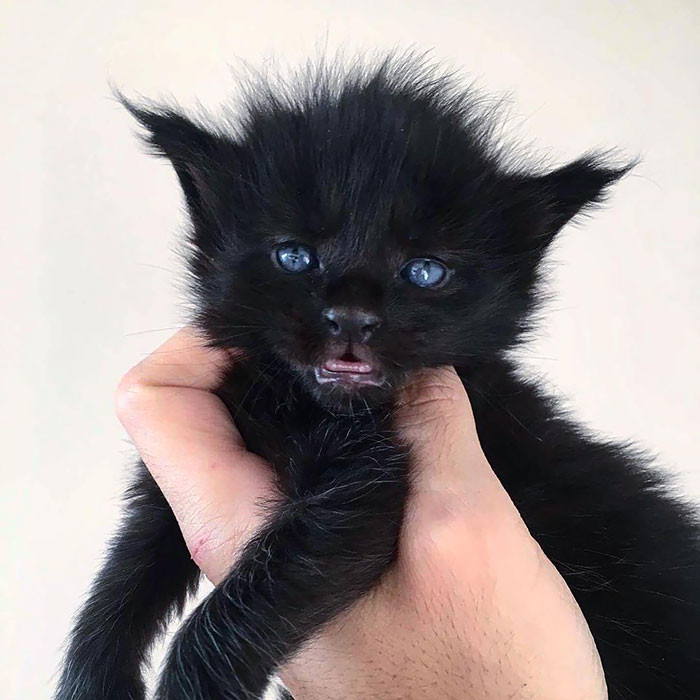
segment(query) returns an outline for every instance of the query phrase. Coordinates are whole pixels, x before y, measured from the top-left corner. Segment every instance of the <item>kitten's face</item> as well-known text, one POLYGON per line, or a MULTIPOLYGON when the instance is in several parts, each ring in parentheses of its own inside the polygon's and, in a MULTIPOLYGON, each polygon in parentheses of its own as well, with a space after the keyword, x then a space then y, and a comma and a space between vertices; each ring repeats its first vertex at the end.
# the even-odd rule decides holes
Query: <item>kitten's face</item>
POLYGON ((436 222, 395 219, 392 223, 367 211, 349 226, 267 224, 243 244, 238 236, 222 259, 226 271, 219 282, 222 295, 213 302, 207 299, 204 323, 210 335, 223 344, 241 346, 256 354, 273 355, 292 368, 312 392, 326 403, 371 402, 381 400, 415 368, 445 364, 461 365, 506 346, 514 333, 513 311, 504 292, 505 270, 467 245, 457 245, 453 237, 442 235, 436 222))
POLYGON ((480 362, 512 345, 521 330, 530 304, 537 263, 558 229, 623 173, 591 155, 547 174, 505 173, 496 152, 489 147, 484 123, 472 114, 469 95, 457 97, 448 82, 420 70, 414 75, 402 64, 394 76, 386 65, 372 77, 349 79, 343 88, 330 73, 313 83, 313 93, 305 98, 262 97, 252 101, 244 127, 237 137, 211 134, 177 112, 126 106, 148 130, 148 143, 174 163, 193 221, 192 269, 200 308, 199 321, 217 345, 241 347, 260 358, 265 379, 272 382, 280 367, 289 368, 311 393, 328 406, 348 407, 381 401, 416 368, 448 364, 462 366, 480 362))
POLYGON ((308 389, 325 404, 338 407, 371 404, 383 399, 416 368, 446 364, 459 366, 504 349, 517 331, 519 306, 526 296, 523 277, 511 270, 502 239, 485 246, 483 240, 498 234, 494 201, 500 182, 482 161, 464 166, 438 158, 434 166, 424 164, 426 146, 434 153, 435 143, 406 144, 406 137, 394 138, 392 154, 386 142, 376 143, 368 125, 351 153, 339 152, 337 143, 315 143, 311 134, 298 133, 299 150, 317 154, 314 159, 303 158, 304 173, 299 171, 299 151, 279 151, 265 163, 276 175, 264 180, 257 156, 239 150, 236 167, 244 166, 244 182, 256 181, 266 194, 264 198, 233 181, 231 199, 218 211, 226 233, 216 254, 219 296, 203 295, 204 323, 212 337, 279 360, 294 371, 308 389), (384 157, 376 156, 383 145, 384 157))

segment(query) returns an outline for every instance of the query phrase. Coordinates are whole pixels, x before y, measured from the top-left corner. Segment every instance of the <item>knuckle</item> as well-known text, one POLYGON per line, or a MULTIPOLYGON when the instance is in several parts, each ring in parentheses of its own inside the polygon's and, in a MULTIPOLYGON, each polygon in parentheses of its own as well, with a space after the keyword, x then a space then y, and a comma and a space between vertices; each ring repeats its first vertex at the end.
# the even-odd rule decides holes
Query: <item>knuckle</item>
POLYGON ((423 495, 413 516, 412 528, 414 532, 410 539, 412 552, 422 560, 438 562, 449 561, 462 550, 473 524, 469 521, 473 520, 463 500, 457 494, 441 493, 423 495))
POLYGON ((460 402, 450 387, 446 387, 433 385, 426 394, 412 403, 411 407, 426 422, 433 420, 439 419, 447 422, 461 417, 462 409, 460 402))
POLYGON ((148 387, 144 379, 141 365, 139 364, 130 369, 120 380, 116 388, 114 395, 114 399, 115 411, 120 420, 127 419, 137 411, 142 404, 148 392, 148 387))

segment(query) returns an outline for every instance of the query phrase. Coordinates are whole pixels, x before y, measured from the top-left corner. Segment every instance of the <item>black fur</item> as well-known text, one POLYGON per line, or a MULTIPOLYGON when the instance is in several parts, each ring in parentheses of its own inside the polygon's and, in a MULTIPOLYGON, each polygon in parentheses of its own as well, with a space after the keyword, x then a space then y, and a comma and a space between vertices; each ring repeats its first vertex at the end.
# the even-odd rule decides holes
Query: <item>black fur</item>
MULTIPOLYGON (((243 114, 215 128, 199 125, 176 109, 125 104, 147 131, 148 144, 174 165, 193 221, 191 267, 198 307, 197 322, 215 345, 247 348, 251 357, 226 378, 220 390, 250 448, 270 461, 279 475, 280 502, 270 509, 269 523, 247 548, 241 562, 184 624, 170 652, 155 696, 160 700, 259 698, 274 672, 321 626, 371 588, 392 562, 409 485, 409 454, 392 435, 391 394, 418 367, 454 364, 469 391, 485 453, 542 547, 566 579, 589 622, 602 657, 611 698, 698 698, 700 651, 700 530, 693 510, 670 495, 661 476, 638 451, 591 436, 562 416, 554 401, 515 374, 504 354, 524 336, 537 295, 538 266, 551 240, 568 221, 604 196, 607 188, 629 170, 593 153, 559 169, 535 173, 492 144, 493 118, 473 93, 418 59, 400 55, 373 68, 325 66, 302 75, 291 88, 258 80, 249 85, 243 114), (382 370, 385 384, 351 391, 343 385, 320 385, 313 371, 332 353, 353 352, 382 370), (361 307, 382 317, 368 344, 343 350, 329 335, 320 313, 327 305, 361 307), (274 246, 291 238, 315 247, 322 266, 305 274, 286 274, 273 264, 274 246), (434 255, 452 271, 447 283, 431 290, 412 286, 398 274, 405 260, 434 255)), ((132 492, 127 518, 74 629, 57 700, 143 700, 140 665, 169 611, 177 611, 197 578, 173 518, 158 491, 143 470, 132 492)))

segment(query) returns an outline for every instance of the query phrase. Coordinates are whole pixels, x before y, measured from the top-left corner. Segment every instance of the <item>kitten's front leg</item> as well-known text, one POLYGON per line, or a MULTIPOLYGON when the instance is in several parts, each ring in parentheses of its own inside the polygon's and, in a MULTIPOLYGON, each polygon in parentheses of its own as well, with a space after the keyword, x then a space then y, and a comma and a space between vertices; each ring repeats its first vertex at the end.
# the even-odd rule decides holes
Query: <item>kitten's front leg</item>
POLYGON ((125 519, 73 628, 55 700, 144 700, 145 690, 141 668, 151 644, 166 622, 170 614, 180 610, 188 591, 194 588, 199 578, 199 570, 191 560, 174 515, 142 462, 136 480, 130 490, 125 519))
POLYGON ((284 506, 280 514, 248 545, 238 565, 192 615, 178 634, 171 648, 156 696, 157 700, 236 700, 260 698, 274 673, 322 626, 373 587, 395 557, 408 486, 406 456, 386 442, 376 443, 364 454, 347 455, 323 467, 321 478, 312 491, 284 506))

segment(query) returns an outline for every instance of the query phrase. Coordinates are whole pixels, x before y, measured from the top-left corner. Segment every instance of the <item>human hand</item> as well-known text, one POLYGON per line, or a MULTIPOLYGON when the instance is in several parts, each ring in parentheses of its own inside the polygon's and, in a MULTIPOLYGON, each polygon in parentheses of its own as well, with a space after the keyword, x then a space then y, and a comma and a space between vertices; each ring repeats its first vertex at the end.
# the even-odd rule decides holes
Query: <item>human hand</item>
MULTIPOLYGON (((411 445, 415 477, 396 563, 373 592, 328 626, 280 672, 285 682, 298 699, 329 698, 389 700, 474 699, 596 700, 607 697, 600 660, 588 627, 566 584, 530 534, 481 451, 467 394, 453 369, 423 371, 401 392, 395 425, 411 445)), ((234 357, 225 351, 209 349, 191 329, 183 329, 124 377, 117 392, 117 413, 174 511, 193 558, 211 581, 218 584, 232 567, 246 542, 265 518, 260 505, 274 490, 274 475, 265 461, 247 451, 223 403, 212 392, 234 357)))

